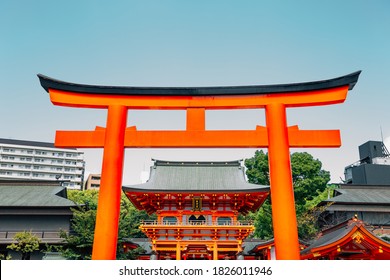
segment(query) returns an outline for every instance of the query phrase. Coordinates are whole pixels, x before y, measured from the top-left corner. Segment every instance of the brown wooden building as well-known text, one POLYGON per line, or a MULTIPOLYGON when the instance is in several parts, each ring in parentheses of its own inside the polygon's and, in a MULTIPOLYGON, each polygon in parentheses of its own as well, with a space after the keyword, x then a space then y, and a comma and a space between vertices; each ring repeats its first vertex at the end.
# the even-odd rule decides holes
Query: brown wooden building
MULTIPOLYGON (((78 206, 67 198, 67 189, 63 186, 61 181, 42 181, 20 180, 0 180, 0 254, 6 256, 10 256, 14 259, 20 259, 20 254, 8 249, 7 246, 14 242, 14 237, 17 233, 26 231, 31 233, 38 237, 41 250, 47 249, 45 245, 60 245, 65 242, 60 236, 60 231, 71 232, 71 220, 73 216, 72 208, 78 206)), ((42 259, 43 254, 40 250, 30 255, 30 259, 42 259)))

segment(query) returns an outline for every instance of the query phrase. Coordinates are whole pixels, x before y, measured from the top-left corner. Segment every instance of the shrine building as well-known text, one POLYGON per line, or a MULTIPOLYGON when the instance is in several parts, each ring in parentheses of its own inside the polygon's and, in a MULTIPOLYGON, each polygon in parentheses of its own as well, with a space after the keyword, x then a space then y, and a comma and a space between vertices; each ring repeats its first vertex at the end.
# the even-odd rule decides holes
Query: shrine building
POLYGON ((390 243, 379 237, 370 228, 371 226, 366 224, 355 215, 353 218, 321 231, 318 237, 311 242, 311 245, 300 252, 302 260, 390 260, 390 243))
POLYGON ((244 169, 240 161, 214 162, 176 162, 155 160, 151 170, 150 179, 144 184, 125 186, 123 190, 132 203, 140 210, 146 210, 149 214, 157 213, 157 220, 145 221, 140 225, 141 229, 150 240, 152 252, 151 259, 203 259, 207 260, 234 259, 243 259, 243 242, 254 230, 254 225, 249 221, 242 221, 238 219, 239 214, 244 214, 258 209, 269 195, 270 190, 269 186, 246 183, 244 169))

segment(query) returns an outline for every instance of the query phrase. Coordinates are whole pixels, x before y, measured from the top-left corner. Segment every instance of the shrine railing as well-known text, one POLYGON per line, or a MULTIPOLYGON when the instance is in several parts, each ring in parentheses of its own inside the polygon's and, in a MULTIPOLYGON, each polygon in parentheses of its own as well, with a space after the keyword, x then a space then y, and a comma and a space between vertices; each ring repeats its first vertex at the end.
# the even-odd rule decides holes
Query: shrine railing
POLYGON ((181 226, 179 227, 187 226, 222 226, 220 227, 227 226, 253 226, 253 222, 247 221, 224 222, 223 223, 219 222, 203 222, 199 221, 193 222, 184 222, 186 223, 180 222, 159 222, 155 220, 146 220, 141 223, 142 226, 181 226))

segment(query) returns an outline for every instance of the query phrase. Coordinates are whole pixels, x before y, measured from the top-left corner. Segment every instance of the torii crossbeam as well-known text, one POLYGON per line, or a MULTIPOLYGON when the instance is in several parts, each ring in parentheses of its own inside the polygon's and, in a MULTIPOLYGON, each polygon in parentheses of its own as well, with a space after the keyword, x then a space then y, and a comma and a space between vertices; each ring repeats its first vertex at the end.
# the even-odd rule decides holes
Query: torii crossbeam
POLYGON ((290 147, 337 147, 341 145, 339 130, 300 130, 297 126, 287 127, 286 108, 325 105, 345 102, 348 91, 353 89, 360 75, 359 71, 348 75, 328 80, 301 83, 274 85, 219 87, 137 87, 103 86, 77 84, 60 81, 39 74, 40 83, 49 94, 53 105, 76 107, 108 109, 106 128, 97 127, 94 131, 57 131, 55 142, 56 147, 73 148, 104 148, 100 190, 92 256, 93 259, 116 259, 116 253, 124 155, 124 148, 209 148, 213 147, 226 148, 268 148, 270 173, 273 226, 277 259, 294 260, 300 259, 297 226, 290 160, 290 147), (140 131, 133 127, 126 127, 128 109, 187 110, 186 129, 177 131, 140 131), (266 127, 257 126, 254 130, 205 130, 205 111, 220 109, 252 109, 263 108, 266 114, 266 127))

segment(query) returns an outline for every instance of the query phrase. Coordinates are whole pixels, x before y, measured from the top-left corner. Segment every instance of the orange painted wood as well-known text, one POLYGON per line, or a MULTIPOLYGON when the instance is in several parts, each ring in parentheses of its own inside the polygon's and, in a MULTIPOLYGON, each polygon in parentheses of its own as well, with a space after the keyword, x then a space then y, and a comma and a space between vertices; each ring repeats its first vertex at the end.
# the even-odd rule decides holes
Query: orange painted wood
POLYGON ((266 120, 268 131, 268 139, 269 144, 268 149, 270 175, 271 193, 273 226, 276 255, 277 260, 300 260, 299 248, 297 224, 294 195, 292 180, 289 145, 289 140, 287 127, 286 110, 285 105, 276 103, 266 106, 266 120))
POLYGON ((274 103, 281 103, 288 107, 300 107, 325 105, 341 103, 345 101, 348 90, 348 85, 335 88, 304 92, 250 95, 230 96, 142 96, 87 94, 63 91, 52 89, 49 90, 51 100, 54 105, 75 107, 94 108, 106 108, 110 105, 118 105, 125 106, 130 109, 150 109, 185 110, 189 108, 222 109, 237 109, 264 108, 266 105, 274 103))
POLYGON ((124 140, 127 116, 127 110, 124 106, 114 105, 108 108, 107 126, 104 147, 103 162, 98 202, 98 206, 94 236, 92 259, 97 260, 112 260, 116 259, 116 254, 118 231, 118 226, 120 207, 120 203, 122 188, 122 178, 124 159, 124 140))
POLYGON ((203 96, 121 95, 69 92, 48 87, 51 102, 55 105, 74 107, 108 109, 107 128, 93 131, 57 131, 55 145, 59 147, 80 147, 87 148, 104 147, 104 153, 99 204, 92 259, 115 259, 124 150, 125 147, 147 148, 152 147, 166 148, 249 147, 268 147, 270 156, 271 186, 276 253, 278 259, 299 259, 298 242, 289 155, 289 147, 340 147, 340 135, 338 130, 324 131, 319 130, 303 131, 294 128, 287 129, 286 108, 327 105, 341 103, 346 99, 349 85, 330 88, 299 92, 268 93, 245 95, 207 95, 203 96), (250 109, 253 108, 266 108, 267 127, 249 131, 205 131, 205 110, 224 109, 250 109), (187 126, 185 131, 138 131, 134 128, 126 129, 127 109, 187 110, 187 126))
MULTIPOLYGON (((126 130, 124 146, 128 148, 216 148, 264 148, 268 147, 268 132, 265 128, 254 130, 217 130, 211 131, 207 130, 171 131, 140 131, 133 129, 126 130)), ((293 128, 288 130, 290 147, 297 148, 332 147, 340 147, 341 143, 340 134, 339 130, 298 130, 293 128)), ((93 131, 57 131, 56 136, 55 143, 57 147, 72 148, 100 148, 104 147, 104 139, 105 131, 100 129, 93 131)))

